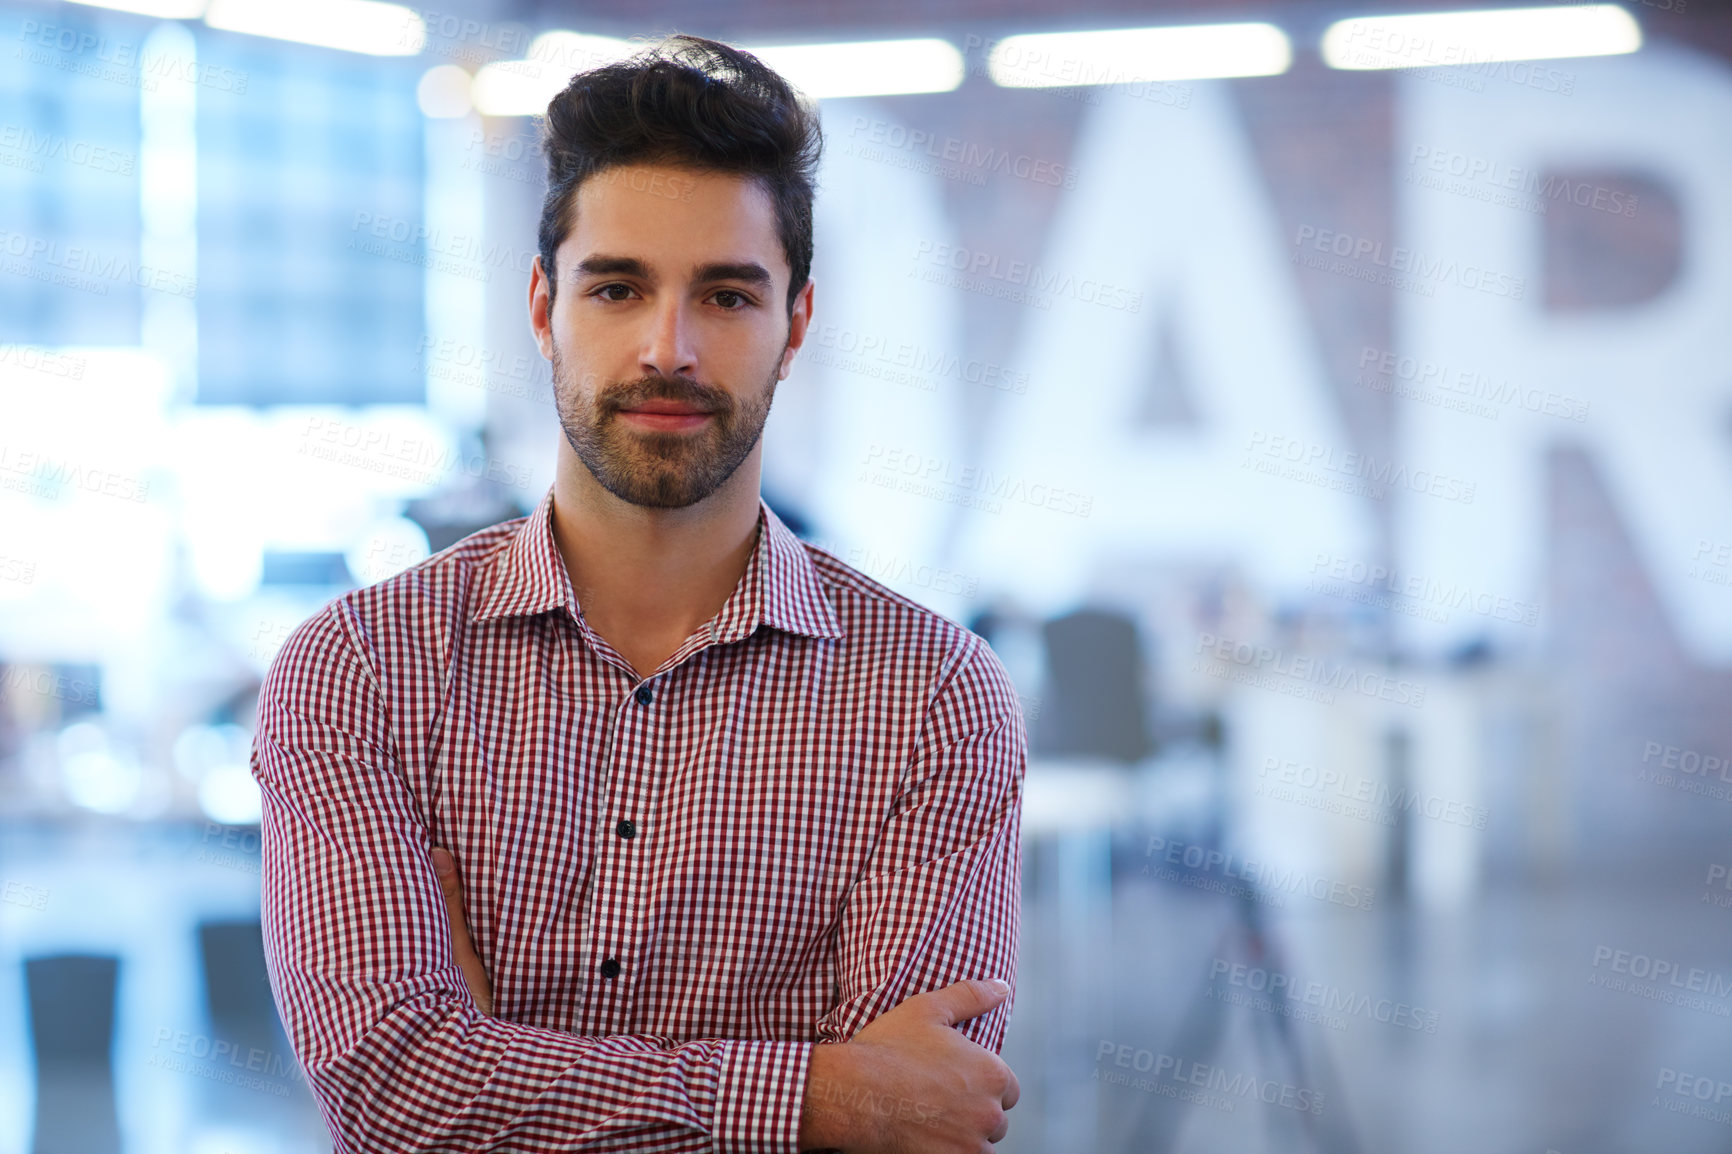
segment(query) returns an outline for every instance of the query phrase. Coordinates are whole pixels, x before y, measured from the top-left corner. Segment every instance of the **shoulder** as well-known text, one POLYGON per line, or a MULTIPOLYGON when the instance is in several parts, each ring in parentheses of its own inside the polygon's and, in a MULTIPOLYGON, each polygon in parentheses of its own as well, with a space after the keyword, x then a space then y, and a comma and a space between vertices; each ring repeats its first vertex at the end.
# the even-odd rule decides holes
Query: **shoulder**
POLYGON ((521 516, 481 529, 388 578, 339 595, 290 633, 272 664, 273 677, 315 676, 317 668, 342 668, 351 663, 377 686, 404 665, 414 666, 426 659, 444 661, 460 637, 466 620, 497 575, 497 563, 529 517, 521 516))
POLYGON ((829 548, 807 541, 801 543, 857 654, 894 654, 928 670, 932 697, 967 697, 977 707, 995 713, 1016 709, 1017 692, 1002 662, 985 638, 949 617, 898 592, 846 562, 829 548))

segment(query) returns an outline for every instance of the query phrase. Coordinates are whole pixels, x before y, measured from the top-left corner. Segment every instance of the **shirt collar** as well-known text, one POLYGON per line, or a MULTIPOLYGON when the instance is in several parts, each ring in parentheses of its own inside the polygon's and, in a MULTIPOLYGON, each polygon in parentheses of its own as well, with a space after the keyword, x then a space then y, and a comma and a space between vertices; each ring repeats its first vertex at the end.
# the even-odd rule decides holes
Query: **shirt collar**
MULTIPOLYGON (((841 638, 845 635, 806 547, 760 496, 757 539, 742 578, 710 624, 715 643, 731 642, 749 635, 762 623, 787 632, 818 638, 841 638)), ((551 523, 553 492, 551 487, 488 567, 485 590, 469 620, 537 614, 568 605, 574 618, 579 614, 578 602, 554 540, 551 523)))

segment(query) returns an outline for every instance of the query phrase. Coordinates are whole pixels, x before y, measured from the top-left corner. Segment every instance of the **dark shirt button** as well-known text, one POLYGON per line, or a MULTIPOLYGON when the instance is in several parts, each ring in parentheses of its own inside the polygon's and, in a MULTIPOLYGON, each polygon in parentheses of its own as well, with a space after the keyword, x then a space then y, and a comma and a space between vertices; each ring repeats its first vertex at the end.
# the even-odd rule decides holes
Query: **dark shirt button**
POLYGON ((629 840, 635 837, 635 825, 630 819, 620 819, 616 825, 616 833, 620 838, 629 840))
POLYGON ((638 688, 635 693, 635 697, 638 703, 642 705, 649 705, 653 699, 653 690, 647 685, 643 685, 638 688))
POLYGON ((603 961, 600 966, 600 972, 603 977, 610 980, 616 978, 621 969, 621 965, 617 959, 610 958, 603 961))

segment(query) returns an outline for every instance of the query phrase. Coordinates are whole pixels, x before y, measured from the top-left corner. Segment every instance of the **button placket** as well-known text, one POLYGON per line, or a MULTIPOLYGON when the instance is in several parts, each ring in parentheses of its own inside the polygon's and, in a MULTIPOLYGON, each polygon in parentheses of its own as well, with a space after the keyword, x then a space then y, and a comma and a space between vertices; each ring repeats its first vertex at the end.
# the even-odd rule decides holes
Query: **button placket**
POLYGON ((630 987, 616 984, 634 957, 639 912, 637 903, 642 871, 635 844, 640 829, 638 823, 657 787, 658 769, 655 760, 660 744, 657 734, 664 711, 652 708, 662 696, 654 679, 644 678, 630 692, 631 700, 622 702, 608 779, 615 787, 609 791, 608 803, 613 819, 602 855, 610 900, 597 911, 598 921, 591 929, 599 957, 592 972, 604 985, 595 992, 603 999, 596 1008, 609 1029, 619 1029, 629 1008, 630 987))

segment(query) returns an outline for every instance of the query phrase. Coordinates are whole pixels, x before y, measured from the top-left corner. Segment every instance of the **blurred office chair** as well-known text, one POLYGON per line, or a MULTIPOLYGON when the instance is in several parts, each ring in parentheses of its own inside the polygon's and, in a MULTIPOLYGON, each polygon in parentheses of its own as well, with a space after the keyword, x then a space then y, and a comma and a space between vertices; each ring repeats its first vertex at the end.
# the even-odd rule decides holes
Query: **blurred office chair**
POLYGON ((28 958, 25 962, 28 1010, 36 1076, 36 1094, 32 1154, 118 1154, 120 1146, 112 1061, 118 960, 117 956, 66 954, 28 958))
POLYGON ((201 921, 198 932, 206 998, 213 1036, 233 1043, 241 1053, 254 1048, 281 1057, 287 1048, 268 981, 262 938, 262 926, 258 919, 201 921))
POLYGON ((1144 668, 1136 622, 1128 615, 1118 611, 1084 608, 1044 622, 1041 629, 1046 655, 1047 678, 1039 715, 1029 735, 1031 755, 1098 758, 1128 765, 1139 762, 1152 753, 1144 668))

